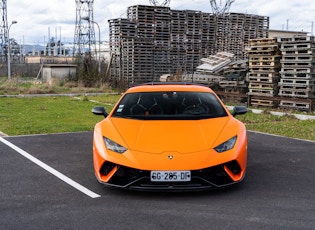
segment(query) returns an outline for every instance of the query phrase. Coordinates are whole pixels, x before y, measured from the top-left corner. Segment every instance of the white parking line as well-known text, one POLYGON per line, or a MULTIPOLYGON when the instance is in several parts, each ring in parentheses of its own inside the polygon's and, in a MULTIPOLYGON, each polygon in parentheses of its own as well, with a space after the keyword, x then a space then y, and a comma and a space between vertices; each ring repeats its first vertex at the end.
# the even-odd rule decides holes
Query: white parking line
POLYGON ((100 197, 100 195, 95 193, 81 185, 76 182, 70 178, 61 173, 48 165, 34 157, 20 148, 16 146, 8 141, 1 137, 0 136, 0 141, 9 147, 13 149, 23 156, 44 169, 55 176, 73 187, 78 190, 92 198, 96 198, 100 197))

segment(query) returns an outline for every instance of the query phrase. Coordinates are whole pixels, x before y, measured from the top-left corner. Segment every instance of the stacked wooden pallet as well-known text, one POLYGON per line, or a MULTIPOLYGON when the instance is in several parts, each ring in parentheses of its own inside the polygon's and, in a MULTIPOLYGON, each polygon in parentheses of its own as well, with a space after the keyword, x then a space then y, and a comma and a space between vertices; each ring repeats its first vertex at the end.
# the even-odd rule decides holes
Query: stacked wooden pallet
POLYGON ((172 60, 171 73, 173 73, 182 72, 185 68, 185 36, 185 30, 186 22, 185 24, 186 15, 184 11, 178 10, 172 10, 171 13, 171 33, 170 52, 172 60))
POLYGON ((200 59, 201 63, 196 69, 196 72, 192 79, 189 75, 184 77, 183 79, 188 81, 192 80, 199 83, 207 84, 218 93, 221 94, 232 93, 234 97, 241 94, 245 95, 246 91, 245 76, 247 64, 245 60, 240 60, 234 61, 234 54, 225 52, 220 52, 205 58, 200 59))
POLYGON ((232 62, 226 66, 222 69, 221 73, 224 78, 225 79, 220 80, 219 85, 219 86, 216 92, 221 98, 221 99, 235 103, 243 103, 247 101, 247 94, 246 96, 247 88, 247 84, 245 80, 246 78, 247 66, 248 64, 246 60, 238 60, 232 62))
POLYGON ((246 60, 238 60, 230 63, 230 64, 223 68, 223 75, 224 77, 232 80, 237 79, 245 80, 245 76, 247 72, 247 66, 248 64, 246 60))
POLYGON ((220 81, 220 87, 224 92, 228 93, 230 92, 235 94, 239 94, 240 98, 241 97, 245 96, 247 91, 247 86, 245 81, 247 69, 247 61, 243 60, 238 60, 232 62, 223 68, 222 73, 225 79, 220 81))
POLYGON ((234 53, 237 60, 240 60, 246 58, 245 47, 249 46, 249 40, 251 39, 264 38, 268 37, 269 23, 269 17, 248 14, 234 13, 226 13, 222 14, 216 15, 216 43, 216 48, 215 52, 220 52, 224 51, 234 53))
POLYGON ((201 49, 202 53, 202 57, 206 57, 210 54, 215 54, 216 52, 216 23, 217 25, 216 16, 215 18, 212 14, 206 13, 202 13, 202 19, 201 17, 202 23, 201 21, 202 26, 201 49))
POLYGON ((269 17, 254 15, 231 13, 216 15, 199 11, 187 10, 172 10, 168 7, 136 5, 128 7, 127 12, 127 19, 115 19, 109 20, 110 42, 110 46, 112 61, 110 68, 111 78, 139 83, 159 79, 159 76, 166 74, 174 74, 179 72, 193 74, 201 59, 221 52, 227 52, 235 54, 236 60, 244 60, 244 49, 250 38, 267 37, 269 26, 269 17))
POLYGON ((123 68, 123 76, 128 82, 135 83, 151 81, 157 81, 162 73, 170 73, 172 65, 171 60, 170 46, 171 42, 171 12, 169 7, 155 7, 142 5, 128 6, 127 13, 128 19, 131 23, 135 23, 136 33, 134 37, 129 37, 121 36, 120 38, 122 51, 125 49, 127 43, 133 44, 134 47, 130 48, 130 52, 122 52, 120 59, 125 64, 119 68, 123 68))
POLYGON ((171 27, 171 12, 170 8, 166 7, 154 7, 154 38, 153 59, 153 66, 150 68, 154 69, 154 73, 153 80, 155 81, 159 79, 160 75, 166 73, 170 73, 172 64, 171 61, 171 55, 169 51, 170 47, 171 27))
MULTIPOLYGON (((124 41, 120 38, 132 38, 136 37, 136 23, 131 21, 127 19, 123 19, 119 18, 120 19, 112 19, 108 21, 111 29, 110 28, 109 37, 109 42, 110 52, 113 54, 112 63, 110 70, 110 74, 111 76, 115 76, 115 80, 120 81, 124 80, 123 79, 124 73, 123 73, 125 70, 123 62, 122 57, 127 57, 123 54, 129 53, 129 51, 133 48, 126 44, 125 47, 129 47, 127 51, 122 48, 122 41, 124 41), (125 51, 125 53, 122 52, 125 51)), ((129 67, 126 66, 126 70, 128 68, 134 68, 132 67, 133 66, 129 67)), ((127 63, 125 64, 129 64, 131 63, 127 63)))
POLYGON ((273 107, 277 106, 277 102, 274 98, 278 93, 278 88, 280 64, 281 55, 280 54, 280 45, 275 38, 266 38, 262 39, 253 39, 249 40, 249 48, 247 52, 249 56, 249 72, 247 75, 247 79, 249 83, 248 90, 249 101, 249 105, 258 106, 266 106, 273 107))
POLYGON ((196 73, 201 74, 208 75, 221 73, 224 67, 225 67, 232 62, 234 58, 234 54, 225 52, 220 52, 214 55, 210 55, 210 56, 206 58, 202 58, 200 61, 201 61, 201 65, 197 66, 196 69, 196 73))
POLYGON ((122 54, 121 63, 122 67, 120 71, 121 71, 125 81, 130 82, 128 83, 135 84, 141 82, 156 81, 153 68, 150 62, 153 62, 153 45, 151 40, 138 38, 136 39, 131 38, 123 41, 122 44, 122 54))
POLYGON ((281 70, 280 74, 281 78, 279 84, 279 96, 282 96, 279 107, 303 110, 312 110, 312 104, 314 103, 315 93, 315 50, 315 38, 312 36, 295 36, 293 37, 280 37, 276 40, 281 43, 282 58, 281 63, 281 70))
POLYGON ((194 70, 199 63, 199 61, 201 57, 201 40, 202 32, 201 15, 202 17, 201 11, 197 11, 187 10, 185 12, 186 17, 185 22, 186 22, 184 39, 185 43, 185 58, 186 56, 185 65, 185 70, 188 72, 194 72, 194 70))

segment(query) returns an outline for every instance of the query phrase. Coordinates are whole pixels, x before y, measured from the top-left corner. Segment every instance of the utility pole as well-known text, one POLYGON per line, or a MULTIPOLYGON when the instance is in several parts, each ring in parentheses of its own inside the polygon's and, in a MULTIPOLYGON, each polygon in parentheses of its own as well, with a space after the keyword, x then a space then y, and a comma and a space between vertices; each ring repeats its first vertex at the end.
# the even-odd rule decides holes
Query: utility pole
POLYGON ((12 25, 17 23, 17 21, 12 21, 12 22, 8 28, 7 34, 8 44, 7 58, 8 60, 7 59, 8 67, 8 80, 10 80, 11 76, 11 60, 10 53, 11 55, 10 42, 10 37, 9 35, 10 29, 12 25))

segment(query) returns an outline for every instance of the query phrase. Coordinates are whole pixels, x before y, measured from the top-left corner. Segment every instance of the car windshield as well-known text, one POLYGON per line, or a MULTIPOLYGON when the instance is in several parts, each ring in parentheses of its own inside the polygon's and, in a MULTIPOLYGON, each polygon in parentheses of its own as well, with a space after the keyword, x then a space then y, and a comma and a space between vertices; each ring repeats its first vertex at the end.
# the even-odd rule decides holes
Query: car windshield
POLYGON ((205 92, 152 92, 130 93, 124 96, 114 111, 113 116, 135 119, 203 119, 227 116, 227 113, 219 101, 214 94, 205 92))

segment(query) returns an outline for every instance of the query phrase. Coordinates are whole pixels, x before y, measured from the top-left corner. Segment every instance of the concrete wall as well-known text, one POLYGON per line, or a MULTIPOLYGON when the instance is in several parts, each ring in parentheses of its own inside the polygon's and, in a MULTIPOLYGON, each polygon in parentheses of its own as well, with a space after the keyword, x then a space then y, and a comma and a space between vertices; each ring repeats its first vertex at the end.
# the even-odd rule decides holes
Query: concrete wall
POLYGON ((34 63, 69 63, 74 63, 75 61, 75 57, 68 56, 64 57, 62 56, 58 57, 50 56, 26 56, 25 59, 25 63, 29 64, 34 63))
POLYGON ((76 65, 60 64, 45 64, 44 66, 43 64, 42 75, 43 82, 45 82, 49 84, 53 84, 58 81, 61 80, 63 80, 71 76, 73 78, 76 73, 76 65))

